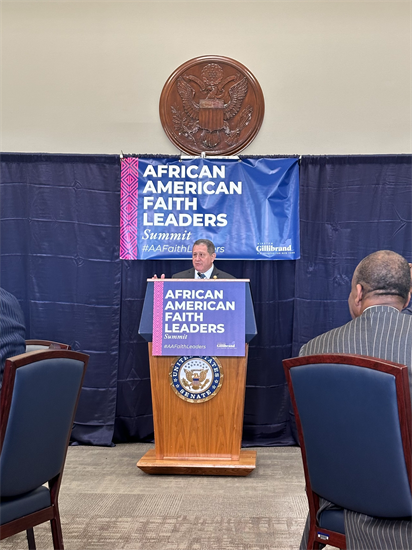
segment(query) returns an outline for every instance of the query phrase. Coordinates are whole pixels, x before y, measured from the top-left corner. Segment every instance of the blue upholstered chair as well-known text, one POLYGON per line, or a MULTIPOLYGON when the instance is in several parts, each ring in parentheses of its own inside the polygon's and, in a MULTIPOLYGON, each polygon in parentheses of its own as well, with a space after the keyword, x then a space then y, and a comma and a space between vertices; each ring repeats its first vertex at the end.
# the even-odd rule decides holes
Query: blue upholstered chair
POLYGON ((411 405, 407 367, 375 358, 355 355, 329 354, 294 358, 283 361, 286 376, 294 409, 303 462, 310 517, 308 548, 319 548, 322 543, 341 548, 346 548, 344 509, 379 518, 392 519, 412 519, 412 482, 411 405), (319 496, 341 508, 319 512, 319 496))
POLYGON ((29 548, 35 548, 33 527, 50 519, 54 549, 63 549, 63 543, 58 504, 58 497, 68 444, 89 355, 68 350, 46 350, 27 353, 6 360, 0 404, 0 540, 26 530, 29 548))
POLYGON ((47 340, 41 340, 31 339, 26 341, 26 352, 50 349, 71 349, 70 345, 53 341, 47 340))

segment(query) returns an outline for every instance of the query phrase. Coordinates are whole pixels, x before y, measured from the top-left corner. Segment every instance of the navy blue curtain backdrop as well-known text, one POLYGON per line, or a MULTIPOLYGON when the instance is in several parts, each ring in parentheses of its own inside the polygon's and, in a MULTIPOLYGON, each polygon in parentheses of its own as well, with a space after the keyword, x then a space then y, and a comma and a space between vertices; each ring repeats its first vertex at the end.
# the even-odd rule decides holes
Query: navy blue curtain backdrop
MULTIPOLYGON (((120 158, 115 155, 59 155, 6 153, 1 156, 1 285, 19 298, 25 314, 28 338, 41 338, 67 342, 74 348, 90 354, 89 366, 72 436, 73 441, 83 444, 110 445, 114 442, 152 440, 153 430, 147 343, 137 334, 147 279, 155 273, 168 276, 189 266, 186 261, 119 261, 120 158)), ((219 261, 218 266, 238 277, 250 278, 259 334, 250 344, 243 438, 243 445, 295 445, 293 420, 281 360, 298 354, 301 345, 311 338, 349 320, 347 301, 352 273, 357 263, 370 252, 384 248, 395 250, 412 262, 411 155, 379 156, 317 156, 301 158, 300 183, 301 259, 296 261, 219 261)))
POLYGON ((1 285, 12 293, 21 301, 26 321, 26 338, 46 339, 69 343, 73 349, 86 352, 90 356, 72 438, 83 443, 110 445, 112 441, 116 407, 121 285, 121 263, 119 259, 119 228, 120 172, 118 156, 98 156, 3 154, 1 158, 1 285))
POLYGON ((412 155, 381 155, 377 156, 348 156, 302 157, 300 171, 300 204, 301 258, 296 264, 295 309, 293 335, 293 355, 297 355, 302 344, 326 331, 344 324, 350 320, 347 301, 354 269, 361 259, 376 250, 390 249, 404 256, 408 261, 412 262, 412 155))

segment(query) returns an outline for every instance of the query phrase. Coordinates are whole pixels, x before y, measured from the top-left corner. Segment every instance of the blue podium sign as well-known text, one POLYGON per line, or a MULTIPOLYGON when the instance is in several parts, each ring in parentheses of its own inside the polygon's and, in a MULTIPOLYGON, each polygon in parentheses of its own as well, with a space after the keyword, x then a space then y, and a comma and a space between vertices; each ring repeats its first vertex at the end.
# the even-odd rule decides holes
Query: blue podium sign
POLYGON ((245 298, 244 281, 238 280, 160 280, 154 280, 153 315, 153 338, 152 355, 245 356, 245 298))

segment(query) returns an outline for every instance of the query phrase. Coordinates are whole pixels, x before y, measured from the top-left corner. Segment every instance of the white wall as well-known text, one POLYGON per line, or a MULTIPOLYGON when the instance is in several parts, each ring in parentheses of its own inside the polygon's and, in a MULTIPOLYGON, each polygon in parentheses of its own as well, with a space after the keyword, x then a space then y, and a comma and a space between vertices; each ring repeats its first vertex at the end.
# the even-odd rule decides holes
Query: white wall
POLYGON ((158 113, 159 96, 165 81, 178 66, 196 56, 213 54, 231 57, 246 65, 260 82, 265 97, 266 115, 260 132, 243 154, 375 154, 412 152, 411 119, 411 5, 409 1, 218 1, 157 2, 83 1, 15 2, 2 1, 2 151, 81 153, 179 153, 163 132, 158 113))

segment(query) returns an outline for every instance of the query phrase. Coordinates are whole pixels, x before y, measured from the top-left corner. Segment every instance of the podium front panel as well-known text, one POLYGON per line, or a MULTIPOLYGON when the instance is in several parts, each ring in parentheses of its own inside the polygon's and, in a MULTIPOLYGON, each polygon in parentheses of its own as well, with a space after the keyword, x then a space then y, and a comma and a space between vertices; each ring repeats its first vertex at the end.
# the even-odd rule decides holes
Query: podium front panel
MULTIPOLYGON (((222 387, 215 397, 205 402, 188 402, 178 397, 171 387, 170 373, 176 357, 150 355, 150 369, 152 392, 156 459, 177 458, 207 458, 239 460, 243 423, 245 385, 246 381, 247 346, 245 346, 245 357, 225 357, 219 358, 223 373, 222 387)), ((151 351, 151 344, 149 344, 149 354, 151 351)))

